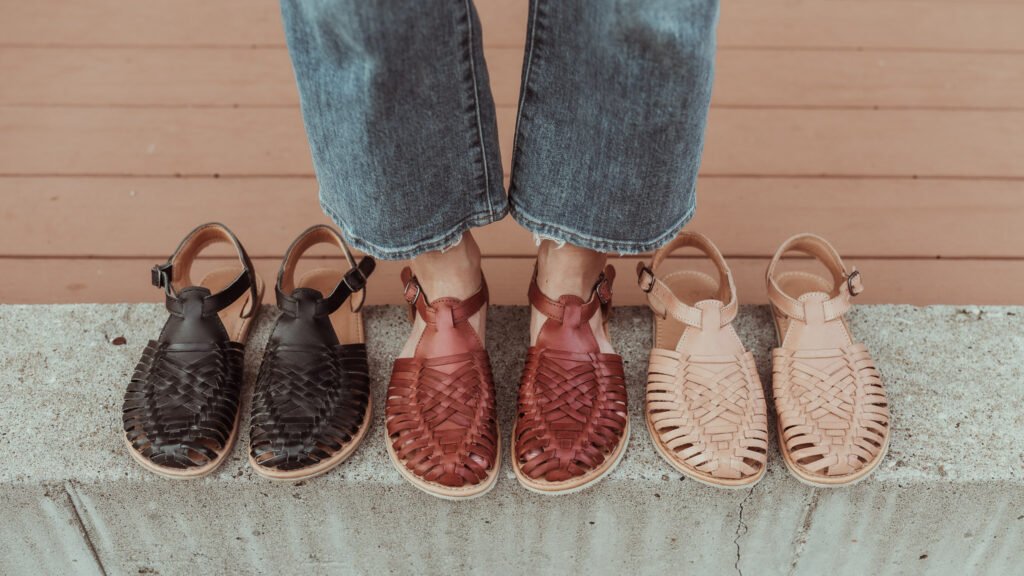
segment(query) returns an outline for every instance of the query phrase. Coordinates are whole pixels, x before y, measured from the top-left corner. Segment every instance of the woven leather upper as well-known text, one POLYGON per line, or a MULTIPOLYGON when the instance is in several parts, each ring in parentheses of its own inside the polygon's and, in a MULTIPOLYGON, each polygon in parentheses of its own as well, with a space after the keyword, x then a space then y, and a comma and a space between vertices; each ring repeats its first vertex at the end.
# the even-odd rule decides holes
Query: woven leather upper
POLYGON ((677 469, 706 483, 733 487, 753 484, 763 476, 767 460, 768 436, 767 410, 763 390, 752 356, 744 347, 732 325, 738 310, 738 301, 731 271, 717 248, 706 236, 684 230, 669 244, 656 253, 650 266, 638 266, 639 281, 655 314, 657 340, 651 352, 646 393, 646 415, 652 438, 662 455, 677 469), (716 268, 718 278, 687 270, 663 275, 658 268, 672 252, 685 246, 699 249, 716 268), (675 290, 688 294, 689 301, 680 300, 675 290))
MULTIPOLYGON (((251 456, 260 466, 281 470, 296 470, 314 465, 330 457, 351 442, 365 419, 370 397, 366 344, 340 345, 332 331, 316 330, 312 325, 317 321, 313 318, 289 317, 285 314, 279 322, 266 349, 253 395, 250 448, 251 456), (293 326, 282 330, 283 324, 299 324, 298 330, 293 326), (294 338, 292 333, 304 333, 301 339, 294 338)), ((317 295, 307 294, 299 298, 316 299, 317 295)))
POLYGON ((588 301, 573 295, 564 295, 554 300, 543 295, 538 288, 535 275, 530 288, 530 303, 547 316, 535 345, 529 348, 519 388, 514 450, 521 471, 529 478, 546 482, 563 482, 591 474, 620 446, 627 426, 627 397, 621 355, 600 352, 588 320, 602 308, 606 319, 610 308, 614 269, 609 266, 597 283, 588 301))
POLYGON ((370 400, 369 375, 365 343, 340 343, 331 317, 356 292, 363 292, 366 281, 375 268, 374 259, 366 257, 356 263, 341 237, 328 226, 314 226, 304 232, 291 244, 282 263, 275 290, 281 315, 275 325, 265 350, 253 397, 250 439, 250 457, 257 467, 282 472, 294 471, 314 466, 332 457, 354 441, 367 419, 370 400), (329 295, 308 287, 295 287, 294 275, 298 260, 312 246, 327 243, 342 249, 350 269, 343 275, 335 269, 320 269, 336 274, 337 283, 329 295))
POLYGON ((423 481, 450 488, 460 488, 481 484, 493 473, 497 464, 498 438, 494 389, 488 355, 468 319, 486 304, 488 296, 485 281, 477 293, 464 300, 441 298, 429 301, 408 268, 403 271, 407 301, 426 323, 426 328, 418 343, 414 357, 395 359, 389 387, 386 407, 387 431, 395 454, 402 465, 423 481))
POLYGON ((123 407, 123 423, 127 438, 135 450, 155 464, 170 468, 182 469, 205 465, 215 459, 227 446, 238 410, 244 350, 240 344, 228 341, 187 344, 150 341, 144 351, 127 389, 123 407))

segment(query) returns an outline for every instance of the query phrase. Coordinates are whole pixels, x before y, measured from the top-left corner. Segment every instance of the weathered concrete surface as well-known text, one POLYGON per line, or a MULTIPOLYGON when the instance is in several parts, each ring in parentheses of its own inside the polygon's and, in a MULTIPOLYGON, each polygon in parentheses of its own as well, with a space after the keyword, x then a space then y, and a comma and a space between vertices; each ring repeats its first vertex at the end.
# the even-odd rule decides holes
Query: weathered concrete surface
MULTIPOLYGON (((622 464, 607 480, 583 494, 554 498, 537 496, 518 487, 506 459, 498 488, 480 500, 455 504, 430 498, 406 484, 388 462, 383 441, 382 402, 391 361, 407 329, 402 309, 373 307, 368 313, 376 429, 352 459, 326 476, 300 484, 274 484, 253 474, 244 459, 245 432, 233 456, 216 475, 194 482, 168 481, 146 473, 128 457, 120 437, 120 397, 143 345, 159 331, 164 314, 158 305, 0 306, 0 455, 0 574, 367 573, 459 573, 820 574, 1024 574, 1024 308, 984 308, 865 306, 853 312, 852 326, 873 351, 889 386, 896 427, 889 456, 873 477, 850 489, 815 490, 790 479, 775 450, 767 477, 754 490, 722 491, 684 480, 655 454, 640 416, 650 325, 646 310, 619 309, 613 319, 613 337, 626 360, 634 435, 622 464), (110 343, 123 335, 126 345, 110 343)), ((526 345, 526 310, 497 307, 491 314, 489 337, 506 449, 519 370, 526 345)), ((746 308, 739 321, 741 336, 758 357, 765 384, 773 336, 766 309, 746 308)), ((250 386, 275 313, 266 307, 246 358, 250 386)))

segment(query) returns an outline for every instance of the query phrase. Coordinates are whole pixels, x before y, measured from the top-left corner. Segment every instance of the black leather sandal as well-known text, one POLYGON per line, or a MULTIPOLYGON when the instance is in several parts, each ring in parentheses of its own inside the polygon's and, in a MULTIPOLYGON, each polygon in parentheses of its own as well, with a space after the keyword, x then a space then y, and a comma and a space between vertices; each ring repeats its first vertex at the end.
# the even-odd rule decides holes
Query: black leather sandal
POLYGON ((125 438, 133 458, 149 470, 170 478, 196 478, 208 474, 218 467, 230 452, 237 436, 244 345, 262 299, 263 285, 242 245, 229 229, 218 223, 208 223, 195 228, 181 243, 167 262, 152 269, 152 283, 165 291, 165 304, 170 316, 157 340, 149 342, 127 388, 123 408, 125 438), (194 286, 190 277, 193 261, 202 250, 215 243, 229 243, 238 251, 239 264, 210 272, 194 286))
POLYGON ((299 480, 325 473, 352 454, 366 435, 372 414, 365 336, 360 309, 365 298, 364 286, 375 266, 372 257, 365 257, 357 264, 341 236, 329 227, 320 225, 308 229, 293 242, 282 263, 276 286, 277 303, 281 313, 268 343, 254 392, 250 438, 250 463, 258 474, 276 480, 299 480), (344 253, 349 269, 321 268, 310 271, 295 282, 296 266, 304 253, 313 246, 324 243, 336 246, 344 253), (363 290, 358 303, 348 296, 363 290))

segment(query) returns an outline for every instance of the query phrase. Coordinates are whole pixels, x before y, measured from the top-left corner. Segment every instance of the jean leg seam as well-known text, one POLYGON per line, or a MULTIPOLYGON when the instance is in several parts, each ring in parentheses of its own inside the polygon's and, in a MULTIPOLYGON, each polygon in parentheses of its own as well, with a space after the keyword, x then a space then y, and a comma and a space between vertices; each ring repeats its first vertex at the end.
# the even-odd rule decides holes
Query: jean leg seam
MULTIPOLYGON (((519 152, 520 128, 527 95, 532 68, 537 32, 536 26, 539 9, 540 0, 534 0, 532 3, 532 11, 529 24, 530 36, 526 56, 525 70, 523 76, 519 106, 518 105, 512 153, 518 161, 519 152)), ((513 163, 513 174, 515 171, 515 165, 517 161, 513 163)))
POLYGON ((465 0, 467 19, 468 48, 470 69, 474 92, 474 105, 478 134, 478 139, 483 167, 484 177, 484 194, 487 204, 488 213, 493 219, 494 213, 493 205, 490 195, 490 178, 487 152, 480 109, 478 78, 476 73, 475 58, 473 15, 472 11, 471 0, 465 0))

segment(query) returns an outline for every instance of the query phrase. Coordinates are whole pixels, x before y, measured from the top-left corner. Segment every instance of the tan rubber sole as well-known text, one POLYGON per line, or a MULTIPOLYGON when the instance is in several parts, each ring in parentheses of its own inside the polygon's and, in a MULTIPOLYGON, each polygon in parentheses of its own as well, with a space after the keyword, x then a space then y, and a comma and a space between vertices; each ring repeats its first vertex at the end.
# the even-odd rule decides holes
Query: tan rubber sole
POLYGON ((717 479, 691 469, 674 458, 673 452, 661 442, 647 411, 645 406, 645 415, 644 420, 652 442, 660 456, 674 469, 688 478, 700 483, 711 487, 735 490, 746 489, 755 486, 765 475, 767 468, 767 464, 763 466, 757 475, 737 480, 717 479))
MULTIPOLYGON (((548 482, 531 479, 522 472, 513 448, 512 460, 513 470, 520 484, 529 491, 545 495, 566 495, 581 491, 597 483, 616 468, 623 458, 631 436, 631 423, 627 420, 623 435, 615 451, 597 468, 583 476, 560 482, 548 482)), ((516 430, 514 424, 512 437, 513 443, 516 436, 516 430)))
POLYGON ((364 440, 372 426, 373 400, 370 396, 364 418, 357 433, 347 445, 329 458, 322 461, 315 465, 295 470, 281 471, 260 465, 252 455, 251 445, 248 451, 248 460, 253 469, 258 475, 271 480, 285 482, 291 482, 309 479, 325 474, 345 461, 355 452, 364 440))
POLYGON ((789 473, 803 484, 818 488, 835 488, 851 486, 861 481, 871 474, 886 457, 890 442, 890 436, 886 436, 886 441, 874 462, 854 474, 840 477, 832 478, 810 475, 801 471, 790 455, 783 443, 781 424, 777 422, 777 432, 780 444, 780 450, 789 473))
POLYGON ((384 426, 384 437, 386 446, 391 462, 399 473, 416 488, 430 495, 443 499, 454 501, 470 500, 482 496, 491 490, 497 483, 501 462, 501 435, 499 426, 497 433, 498 443, 496 449, 494 465, 487 478, 479 484, 460 488, 454 488, 423 480, 406 467, 393 448, 391 439, 387 432, 388 427, 384 426))

